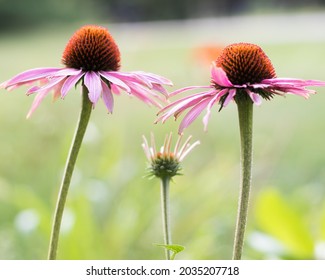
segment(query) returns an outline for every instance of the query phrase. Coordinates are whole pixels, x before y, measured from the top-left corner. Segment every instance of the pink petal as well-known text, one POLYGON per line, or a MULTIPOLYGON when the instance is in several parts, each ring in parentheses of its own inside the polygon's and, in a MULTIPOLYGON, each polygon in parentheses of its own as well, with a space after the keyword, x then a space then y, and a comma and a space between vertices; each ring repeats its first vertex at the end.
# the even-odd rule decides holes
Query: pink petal
POLYGON ((55 78, 51 80, 48 80, 48 81, 45 85, 40 87, 41 86, 34 86, 27 91, 27 95, 29 95, 37 92, 41 92, 45 91, 48 92, 52 90, 53 90, 57 89, 55 88, 59 83, 65 79, 65 77, 58 77, 60 78, 55 78))
POLYGON ((58 71, 62 69, 63 68, 37 68, 35 69, 31 69, 23 72, 15 76, 9 80, 1 84, 2 87, 6 88, 10 88, 14 86, 19 86, 35 81, 39 80, 52 75, 58 71))
POLYGON ((190 96, 185 97, 174 102, 166 106, 161 110, 157 113, 159 114, 165 111, 167 113, 165 113, 158 118, 155 122, 156 123, 160 121, 164 122, 170 117, 176 113, 176 117, 180 115, 183 111, 209 97, 214 95, 216 92, 216 90, 210 90, 212 91, 198 93, 190 96), (170 110, 168 109, 171 108, 170 110))
POLYGON ((58 83, 53 86, 53 99, 54 101, 57 100, 58 96, 59 98, 61 94, 61 89, 65 81, 66 77, 62 77, 58 83))
POLYGON ((152 95, 152 92, 139 84, 135 83, 129 83, 129 87, 131 88, 131 95, 133 95, 140 99, 142 101, 150 105, 153 105, 159 108, 162 108, 161 104, 160 104, 152 98, 149 97, 152 95))
POLYGON ((170 97, 178 94, 185 91, 195 89, 213 88, 215 87, 212 86, 190 86, 182 88, 181 88, 175 91, 170 93, 169 96, 170 97))
POLYGON ((211 68, 211 75, 213 80, 216 84, 221 86, 224 87, 232 87, 233 85, 229 80, 225 72, 222 68, 216 66, 215 62, 213 62, 211 68))
MULTIPOLYGON (((131 82, 131 83, 135 83, 143 85, 147 87, 147 88, 151 88, 151 84, 149 83, 145 80, 141 80, 137 75, 133 73, 114 71, 105 71, 107 72, 101 71, 102 75, 104 76, 108 75, 108 77, 113 77, 117 79, 122 82, 121 87, 122 88, 126 91, 129 92, 127 89, 127 85, 131 82), (123 88, 123 83, 124 85, 125 88, 123 88)), ((115 84, 119 86, 117 83, 115 84)))
POLYGON ((274 78, 272 79, 266 79, 261 82, 263 84, 279 85, 283 85, 298 86, 325 86, 325 82, 324 81, 314 80, 307 80, 291 78, 274 78))
POLYGON ((166 78, 156 74, 144 72, 142 71, 133 71, 135 72, 130 72, 139 76, 141 80, 146 80, 151 83, 158 84, 162 84, 171 86, 174 84, 170 80, 166 78))
POLYGON ((111 71, 99 71, 99 74, 103 77, 107 79, 111 84, 114 84, 119 87, 128 92, 130 92, 130 89, 128 85, 123 80, 123 76, 117 77, 116 78, 116 73, 118 73, 119 72, 111 71))
POLYGON ((110 89, 104 81, 101 81, 102 89, 102 97, 105 104, 109 112, 109 113, 113 113, 114 103, 113 95, 112 94, 110 89))
POLYGON ((87 72, 86 71, 84 78, 84 83, 87 88, 89 92, 88 96, 89 96, 90 101, 95 105, 98 101, 101 95, 102 89, 100 76, 95 72, 91 71, 87 72))
POLYGON ((80 74, 84 71, 72 68, 64 68, 56 72, 53 76, 75 76, 80 74))
POLYGON ((181 123, 179 127, 178 133, 181 134, 182 134, 184 129, 188 127, 201 113, 206 107, 210 101, 212 99, 207 99, 202 101, 195 106, 186 114, 181 123))
POLYGON ((67 77, 61 89, 61 98, 64 98, 68 92, 72 87, 73 86, 75 86, 82 77, 84 74, 83 72, 78 75, 72 76, 67 77))
POLYGON ((37 108, 45 97, 48 95, 49 91, 45 91, 47 90, 39 92, 37 95, 36 95, 31 107, 27 115, 27 118, 30 118, 33 113, 37 108))
POLYGON ((119 88, 117 88, 119 87, 114 84, 109 85, 111 86, 111 89, 112 93, 119 95, 121 93, 119 88))
POLYGON ((226 107, 229 103, 232 99, 233 101, 233 99, 236 94, 236 89, 230 89, 228 95, 225 100, 223 104, 224 107, 226 107))
POLYGON ((261 105, 262 101, 262 99, 260 95, 253 92, 247 89, 246 90, 246 91, 250 97, 254 104, 258 106, 261 105))
POLYGON ((203 119, 204 131, 207 131, 207 127, 209 120, 211 112, 211 110, 212 106, 214 105, 216 101, 220 100, 218 95, 217 95, 213 97, 209 102, 207 106, 207 112, 204 117, 203 119))
POLYGON ((286 87, 280 88, 280 87, 275 90, 279 90, 284 92, 288 94, 292 94, 296 95, 301 96, 307 99, 309 96, 309 94, 315 94, 316 92, 317 91, 301 88, 290 88, 286 87))
POLYGON ((29 95, 33 94, 39 91, 40 90, 40 86, 34 86, 30 88, 29 88, 26 94, 29 95))
POLYGON ((152 89, 163 94, 166 98, 169 96, 167 91, 162 85, 158 84, 153 84, 153 85, 152 89))

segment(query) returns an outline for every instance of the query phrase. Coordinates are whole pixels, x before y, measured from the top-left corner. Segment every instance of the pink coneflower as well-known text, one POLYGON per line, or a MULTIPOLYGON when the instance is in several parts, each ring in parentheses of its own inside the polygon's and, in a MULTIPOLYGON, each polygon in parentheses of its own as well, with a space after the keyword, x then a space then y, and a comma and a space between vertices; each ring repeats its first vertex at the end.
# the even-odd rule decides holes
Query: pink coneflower
POLYGON ((260 47, 256 45, 247 43, 238 43, 227 46, 222 52, 215 62, 212 63, 211 72, 211 84, 206 86, 189 86, 175 91, 168 96, 173 96, 185 91, 197 89, 205 89, 204 91, 182 98, 168 105, 159 111, 161 115, 155 122, 164 122, 173 115, 177 119, 185 110, 190 109, 183 119, 179 127, 179 134, 196 119, 204 109, 208 109, 203 119, 204 128, 206 131, 213 104, 220 103, 220 109, 226 106, 233 100, 237 101, 241 98, 250 98, 253 103, 257 105, 261 104, 262 98, 269 99, 276 95, 294 94, 308 98, 310 94, 315 94, 314 90, 304 88, 307 86, 325 86, 325 82, 314 80, 307 80, 288 78, 276 78, 275 70, 270 60, 260 47))
POLYGON ((85 85, 89 92, 88 96, 94 107, 101 96, 109 112, 112 113, 114 105, 113 94, 119 94, 122 90, 138 98, 148 104, 152 104, 159 107, 162 107, 157 100, 165 100, 159 95, 151 90, 155 90, 167 96, 167 92, 162 85, 172 85, 171 81, 155 74, 138 71, 132 72, 122 72, 118 71, 120 67, 120 53, 117 45, 107 29, 99 26, 88 25, 83 27, 76 31, 67 44, 62 57, 62 62, 67 67, 61 68, 39 68, 28 70, 20 74, 1 84, 0 88, 11 90, 23 85, 30 85, 36 82, 40 82, 40 85, 29 88, 26 95, 37 94, 27 117, 31 115, 39 105, 44 98, 53 90, 54 98, 64 98, 72 87, 77 85, 80 81, 85 85))
POLYGON ((67 67, 61 68, 39 68, 26 71, 1 84, 0 88, 5 88, 9 90, 14 89, 23 85, 31 85, 38 81, 41 85, 35 85, 28 89, 27 94, 36 94, 35 99, 27 116, 28 117, 32 114, 46 96, 52 91, 54 92, 54 98, 64 98, 72 87, 77 85, 80 81, 82 90, 81 98, 82 100, 80 113, 76 129, 68 155, 57 200, 50 239, 48 259, 56 259, 62 218, 70 184, 78 154, 88 125, 92 110, 101 96, 109 112, 112 113, 114 105, 113 94, 118 94, 122 91, 126 91, 130 95, 135 96, 145 103, 154 105, 161 107, 158 100, 165 101, 163 97, 153 91, 158 91, 167 97, 167 93, 163 86, 172 84, 169 80, 160 76, 154 74, 142 72, 122 72, 118 71, 120 67, 120 53, 117 45, 107 29, 97 26, 84 26, 73 35, 66 46, 62 58, 62 62, 67 67))

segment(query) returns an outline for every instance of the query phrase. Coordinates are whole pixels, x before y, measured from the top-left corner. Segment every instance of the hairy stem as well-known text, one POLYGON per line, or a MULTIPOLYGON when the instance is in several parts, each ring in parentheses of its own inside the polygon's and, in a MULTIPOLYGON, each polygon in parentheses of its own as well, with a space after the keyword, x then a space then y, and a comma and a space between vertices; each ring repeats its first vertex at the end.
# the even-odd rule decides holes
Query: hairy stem
MULTIPOLYGON (((162 217, 163 225, 164 237, 164 241, 165 245, 169 245, 172 244, 170 228, 170 222, 169 215, 170 217, 169 202, 169 188, 170 178, 166 177, 161 179, 161 197, 162 217)), ((169 249, 166 249, 166 259, 169 260, 171 259, 171 253, 169 249)))
POLYGON ((54 218, 50 240, 49 250, 48 257, 49 260, 55 260, 57 255, 57 250, 58 246, 61 223, 65 205, 66 200, 72 176, 76 161, 82 142, 89 120, 91 114, 92 108, 92 104, 88 97, 88 90, 84 85, 82 88, 82 106, 79 118, 74 136, 67 159, 65 168, 61 184, 57 202, 54 214, 54 218))
POLYGON ((252 134, 253 112, 253 104, 250 98, 242 98, 237 101, 238 111, 240 132, 241 150, 241 182, 239 196, 237 219, 236 225, 234 245, 233 252, 233 260, 240 260, 242 256, 243 247, 248 210, 249 203, 249 199, 251 184, 252 162, 252 134))

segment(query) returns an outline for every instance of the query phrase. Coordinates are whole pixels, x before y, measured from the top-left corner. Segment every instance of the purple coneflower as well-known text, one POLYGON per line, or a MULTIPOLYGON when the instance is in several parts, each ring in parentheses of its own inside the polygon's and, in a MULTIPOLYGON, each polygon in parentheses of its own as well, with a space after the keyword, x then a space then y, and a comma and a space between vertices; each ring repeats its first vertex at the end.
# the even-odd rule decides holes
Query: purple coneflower
POLYGON ((191 86, 180 89, 170 94, 170 96, 189 90, 201 88, 203 91, 180 99, 164 107, 158 114, 162 114, 155 122, 161 121, 164 122, 174 114, 175 120, 185 111, 189 109, 182 121, 179 127, 179 134, 195 120, 205 108, 207 111, 203 119, 204 128, 206 130, 213 105, 219 103, 221 109, 226 106, 233 100, 236 102, 238 110, 241 148, 241 180, 239 196, 238 209, 233 251, 233 259, 241 259, 243 249, 245 229, 246 228, 250 191, 251 187, 252 161, 253 109, 253 104, 260 105, 263 98, 269 99, 276 95, 294 94, 308 98, 310 94, 316 93, 315 91, 306 88, 306 86, 325 86, 325 82, 314 80, 306 80, 286 78, 276 78, 275 70, 271 62, 267 56, 259 46, 253 44, 243 43, 238 43, 227 46, 212 65, 211 72, 211 84, 207 86, 191 86))
POLYGON ((185 110, 190 109, 183 119, 179 127, 179 134, 196 119, 205 108, 207 111, 203 119, 204 128, 206 130, 213 105, 219 103, 221 109, 229 104, 230 101, 249 97, 254 104, 260 105, 263 99, 269 99, 276 95, 294 94, 308 98, 310 94, 314 94, 315 90, 307 89, 306 86, 325 86, 325 82, 314 80, 307 80, 288 78, 276 78, 275 70, 270 60, 260 47, 256 45, 247 43, 238 43, 227 46, 222 52, 215 62, 212 63, 211 70, 211 84, 207 86, 189 86, 175 91, 168 96, 173 96, 189 90, 200 89, 205 89, 204 91, 185 97, 173 102, 159 111, 161 115, 155 122, 164 122, 173 115, 177 119, 185 110))
POLYGON ((154 74, 142 72, 119 72, 120 64, 120 52, 114 40, 106 28, 91 25, 83 27, 74 33, 65 48, 62 58, 62 62, 67 67, 61 68, 39 68, 26 71, 1 84, 0 87, 10 90, 23 85, 29 85, 39 81, 40 85, 33 85, 27 92, 28 95, 32 94, 36 94, 33 104, 27 116, 28 117, 33 113, 43 99, 52 91, 54 92, 54 98, 64 98, 70 89, 75 86, 80 82, 82 89, 82 101, 80 115, 75 133, 67 159, 54 214, 53 226, 51 232, 48 259, 56 259, 59 239, 60 228, 66 200, 74 168, 91 113, 92 109, 101 97, 110 113, 112 113, 114 104, 113 94, 119 94, 121 90, 125 91, 129 94, 135 96, 146 103, 155 105, 161 107, 159 103, 156 99, 165 100, 158 94, 153 92, 152 90, 158 91, 167 97, 167 93, 163 86, 172 84, 169 80, 160 76, 154 74))
POLYGON ((186 139, 183 145, 181 145, 182 135, 179 136, 174 149, 171 148, 172 134, 166 136, 163 146, 157 152, 154 136, 155 135, 151 134, 151 145, 144 136, 142 146, 149 163, 149 173, 151 177, 158 177, 161 181, 161 202, 164 237, 165 244, 158 246, 164 247, 166 251, 166 260, 174 259, 176 254, 184 249, 182 245, 172 244, 169 217, 170 217, 169 202, 169 188, 170 180, 175 176, 180 174, 181 167, 180 164, 183 160, 200 142, 197 141, 190 145, 191 135, 186 139), (171 256, 171 250, 173 253, 171 256))
POLYGON ((112 113, 114 104, 113 94, 119 94, 122 90, 138 98, 146 103, 161 107, 161 105, 155 99, 165 100, 159 95, 151 90, 158 91, 167 97, 167 93, 162 85, 172 85, 171 81, 165 78, 155 74, 140 71, 130 72, 124 72, 118 71, 120 67, 120 54, 119 49, 113 38, 105 27, 88 25, 83 27, 76 31, 67 44, 63 53, 62 62, 66 67, 60 68, 39 68, 28 70, 19 74, 7 81, 1 84, 0 88, 11 90, 23 85, 30 85, 36 82, 40 82, 40 85, 29 88, 26 95, 37 94, 27 117, 30 117, 41 102, 52 90, 54 94, 54 99, 59 97, 64 98, 72 87, 77 85, 81 80, 88 90, 88 97, 94 107, 101 96, 109 112, 112 113))

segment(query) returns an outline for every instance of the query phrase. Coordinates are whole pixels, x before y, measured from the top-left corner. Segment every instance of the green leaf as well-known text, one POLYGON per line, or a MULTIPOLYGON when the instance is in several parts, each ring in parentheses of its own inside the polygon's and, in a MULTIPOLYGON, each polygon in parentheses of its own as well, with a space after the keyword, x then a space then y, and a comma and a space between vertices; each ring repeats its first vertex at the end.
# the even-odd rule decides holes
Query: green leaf
POLYGON ((174 260, 176 255, 184 250, 185 248, 184 246, 177 244, 171 244, 167 245, 163 244, 153 244, 157 246, 157 247, 161 247, 164 248, 173 252, 172 257, 171 255, 171 260, 174 260))
POLYGON ((320 238, 321 240, 325 240, 325 203, 322 210, 321 209, 320 225, 320 238))
POLYGON ((313 256, 314 242, 311 234, 303 218, 299 213, 299 209, 291 202, 284 199, 279 192, 273 189, 267 189, 260 193, 256 203, 255 211, 256 213, 256 221, 260 228, 264 231, 282 242, 289 252, 299 258, 309 258, 313 256))

